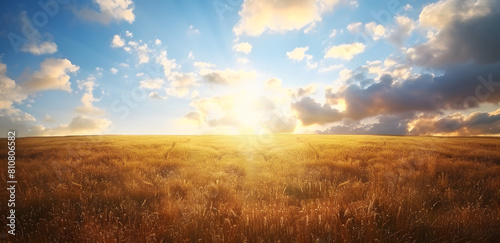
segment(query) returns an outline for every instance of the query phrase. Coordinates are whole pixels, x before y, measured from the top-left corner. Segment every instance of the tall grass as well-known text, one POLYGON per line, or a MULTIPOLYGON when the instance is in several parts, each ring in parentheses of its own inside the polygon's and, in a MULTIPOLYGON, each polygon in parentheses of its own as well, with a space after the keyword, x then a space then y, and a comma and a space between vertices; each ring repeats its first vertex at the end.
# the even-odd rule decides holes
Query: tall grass
MULTIPOLYGON (((500 138, 465 138, 353 136, 276 135, 263 140, 253 136, 106 136, 39 138, 22 138, 17 141, 17 173, 18 185, 16 209, 18 218, 17 235, 7 239, 14 242, 270 242, 496 242, 500 237, 500 138)), ((1 190, 0 212, 7 212, 7 190, 1 190)), ((0 150, 2 160, 7 161, 5 145, 0 150)), ((6 217, 0 217, 0 225, 6 225, 6 217)), ((6 173, 0 173, 1 180, 6 182, 6 173)), ((2 163, 2 170, 6 172, 6 163, 2 163)))

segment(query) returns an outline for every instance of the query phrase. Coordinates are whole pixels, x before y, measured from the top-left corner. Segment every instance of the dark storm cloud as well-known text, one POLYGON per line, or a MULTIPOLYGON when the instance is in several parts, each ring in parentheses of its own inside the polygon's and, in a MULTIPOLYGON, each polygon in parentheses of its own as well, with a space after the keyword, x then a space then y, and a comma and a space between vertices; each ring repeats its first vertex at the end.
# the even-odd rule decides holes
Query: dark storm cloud
POLYGON ((393 82, 393 78, 389 75, 384 75, 378 81, 370 80, 372 84, 364 88, 356 84, 349 85, 343 90, 334 94, 326 92, 326 98, 330 100, 335 99, 344 99, 346 104, 345 117, 357 120, 369 117, 386 114, 396 114, 404 112, 417 111, 422 111, 426 112, 442 110, 457 109, 463 109, 472 107, 476 107, 481 103, 496 103, 500 102, 500 65, 477 65, 467 64, 445 69, 444 75, 438 77, 434 77, 429 74, 422 74, 415 78, 402 81, 403 82, 393 82))
POLYGON ((443 0, 425 6, 419 16, 419 23, 421 30, 427 30, 427 41, 405 50, 406 60, 397 64, 402 70, 392 71, 382 68, 380 61, 369 63, 354 70, 341 73, 339 80, 343 84, 337 92, 332 89, 325 89, 325 103, 332 105, 345 103, 346 107, 345 111, 339 112, 310 98, 304 98, 299 102, 293 103, 292 107, 297 111, 298 117, 304 124, 326 124, 342 120, 360 121, 366 118, 378 118, 379 122, 374 124, 364 124, 353 122, 335 126, 319 133, 354 134, 407 134, 410 128, 412 134, 454 133, 459 134, 491 134, 500 133, 498 111, 494 113, 476 112, 467 117, 460 113, 441 117, 447 111, 457 111, 476 108, 485 103, 500 104, 500 40, 500 0, 483 1, 465 0, 443 0), (410 71, 423 67, 422 73, 412 75, 410 71), (427 70, 436 74, 425 74, 427 70), (373 78, 376 73, 378 78, 373 78))
MULTIPOLYGON (((488 1, 489 14, 482 16, 477 16, 465 19, 461 18, 455 18, 444 26, 435 36, 425 43, 421 44, 409 49, 406 57, 413 63, 421 66, 434 67, 442 67, 450 64, 454 64, 472 61, 479 63, 488 64, 500 62, 500 48, 497 47, 500 42, 500 29, 498 25, 500 22, 500 1, 496 0, 488 1)), ((424 10, 420 16, 421 23, 424 18, 436 18, 432 16, 427 17, 424 10)), ((453 9, 448 9, 444 11, 453 11, 453 9)), ((469 10, 473 13, 474 8, 469 10)))
POLYGON ((405 114, 379 116, 379 122, 372 124, 362 124, 359 122, 353 121, 349 119, 344 119, 344 124, 340 125, 333 126, 323 131, 318 131, 318 133, 323 134, 365 134, 388 135, 403 135, 407 134, 408 124, 415 116, 413 113, 403 113, 405 114))
POLYGON ((479 135, 500 134, 500 109, 491 113, 483 112, 474 112, 468 117, 458 113, 446 116, 441 118, 429 116, 423 116, 419 117, 412 122, 413 127, 409 133, 413 135, 430 134, 435 134, 439 133, 441 134, 454 133, 460 135, 479 135))
MULTIPOLYGON (((500 64, 490 65, 466 64, 447 68, 441 76, 435 77, 429 74, 422 74, 414 78, 395 82, 391 75, 385 75, 377 80, 369 79, 359 80, 359 77, 364 77, 368 75, 361 74, 353 75, 355 80, 347 80, 348 85, 339 92, 334 92, 330 89, 326 89, 325 96, 327 103, 335 105, 337 101, 344 100, 346 105, 346 111, 340 112, 326 104, 322 105, 308 96, 291 105, 304 125, 318 124, 322 125, 346 119, 357 121, 372 117, 378 117, 379 123, 367 125, 353 124, 346 124, 334 126, 319 133, 342 134, 407 134, 408 124, 412 121, 414 113, 421 112, 435 118, 447 110, 458 110, 477 107, 483 103, 491 103, 498 104, 500 100, 500 64), (371 83, 371 85, 364 86, 359 83, 371 83)), ((497 118, 484 115, 466 121, 458 121, 450 117, 444 118, 440 121, 431 123, 432 128, 425 128, 426 124, 420 123, 421 128, 416 128, 411 134, 446 133, 454 132, 463 127, 470 127, 470 129, 461 133, 470 135, 474 131, 490 134, 497 130, 479 126, 474 124, 483 121, 490 121, 482 124, 492 124, 491 119, 497 118)))
POLYGON ((325 124, 341 120, 343 115, 337 110, 332 108, 327 104, 322 105, 318 103, 313 99, 309 97, 305 97, 300 100, 291 104, 292 109, 293 109, 298 113, 298 117, 304 125, 320 124, 325 124))

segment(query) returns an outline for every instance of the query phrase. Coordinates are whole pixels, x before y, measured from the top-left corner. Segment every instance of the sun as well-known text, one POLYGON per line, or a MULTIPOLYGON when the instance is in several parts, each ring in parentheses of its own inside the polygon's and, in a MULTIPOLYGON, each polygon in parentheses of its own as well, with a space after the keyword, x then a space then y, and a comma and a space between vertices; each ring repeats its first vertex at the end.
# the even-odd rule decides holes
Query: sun
POLYGON ((235 117, 238 122, 238 126, 243 134, 252 134, 256 133, 263 124, 264 116, 263 111, 259 110, 258 104, 258 98, 255 93, 251 92, 246 92, 248 93, 238 95, 235 99, 235 103, 236 109, 235 113, 236 117, 235 117))
POLYGON ((236 93, 234 99, 235 102, 234 107, 234 111, 235 119, 238 123, 237 125, 240 130, 241 134, 257 134, 265 128, 265 124, 266 118, 269 114, 269 110, 267 110, 260 104, 262 99, 263 91, 255 84, 251 85, 247 85, 241 86, 239 92, 236 93))

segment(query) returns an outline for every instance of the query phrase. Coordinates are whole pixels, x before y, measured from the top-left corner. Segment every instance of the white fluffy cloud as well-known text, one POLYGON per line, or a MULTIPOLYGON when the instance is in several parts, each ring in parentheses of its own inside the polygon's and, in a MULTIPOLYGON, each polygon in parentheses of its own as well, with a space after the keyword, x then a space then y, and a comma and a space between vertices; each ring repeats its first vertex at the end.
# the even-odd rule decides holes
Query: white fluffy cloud
POLYGON ((98 6, 99 10, 92 9, 88 8, 84 8, 75 11, 77 16, 87 20, 99 22, 103 24, 108 24, 113 21, 119 21, 124 20, 130 23, 134 22, 135 16, 133 12, 134 8, 133 1, 129 0, 92 0, 98 6))
POLYGON ((193 66, 194 64, 194 68, 195 67, 202 69, 207 69, 215 67, 215 64, 203 62, 194 62, 193 66))
POLYGON ((301 1, 277 0, 273 1, 261 0, 245 0, 239 13, 241 19, 233 29, 236 35, 245 35, 257 36, 267 31, 272 32, 284 32, 294 30, 298 30, 321 20, 323 13, 330 11, 342 0, 305 0, 301 1))
POLYGON ((14 80, 10 79, 7 75, 7 68, 6 64, 0 63, 0 111, 6 109, 4 110, 9 110, 13 109, 12 105, 21 101, 27 98, 27 96, 16 83, 14 80))
POLYGON ((36 135, 46 136, 69 135, 85 135, 104 134, 111 125, 111 121, 102 118, 86 117, 88 116, 78 115, 72 119, 72 121, 68 124, 62 124, 57 127, 53 128, 46 128, 42 126, 34 126, 31 131, 36 135))
POLYGON ((300 61, 304 59, 306 55, 305 52, 310 48, 306 46, 307 47, 298 47, 293 50, 294 51, 288 52, 286 53, 287 57, 292 60, 300 61))
POLYGON ((419 20, 422 25, 426 27, 433 27, 440 30, 448 26, 455 21, 464 21, 490 14, 490 0, 443 0, 430 4, 424 7, 419 17, 419 20))
POLYGON ((364 44, 357 42, 359 43, 345 44, 331 47, 326 53, 325 58, 335 58, 345 60, 351 60, 354 56, 363 52, 364 52, 365 46, 364 44))
POLYGON ((165 100, 167 98, 160 95, 159 94, 158 92, 154 91, 152 92, 148 95, 148 96, 153 99, 161 100, 165 100))
POLYGON ((85 93, 83 94, 81 99, 82 105, 76 108, 76 111, 80 113, 87 114, 103 115, 104 111, 94 106, 93 103, 100 100, 94 97, 93 92, 94 88, 97 84, 96 85, 96 80, 94 76, 90 76, 86 79, 88 80, 77 81, 79 84, 79 89, 85 91, 85 93))
POLYGON ((332 38, 333 38, 337 35, 338 31, 337 29, 333 29, 330 34, 329 37, 332 38))
POLYGON ((184 97, 189 94, 190 90, 191 87, 195 86, 196 82, 196 75, 193 73, 183 73, 175 72, 170 75, 169 79, 170 83, 169 87, 166 90, 167 94, 170 95, 180 97, 184 97))
POLYGON ((125 41, 118 35, 114 35, 113 39, 111 43, 111 47, 117 48, 118 47, 123 47, 125 45, 125 41))
POLYGON ((385 35, 386 31, 385 27, 379 24, 374 23, 376 22, 371 22, 366 24, 365 25, 365 29, 368 35, 372 37, 374 39, 372 40, 377 40, 381 38, 385 35))
POLYGON ((413 20, 405 16, 399 16, 399 15, 395 17, 396 27, 392 29, 388 37, 389 41, 397 45, 402 46, 404 42, 409 37, 416 26, 416 22, 413 20))
MULTIPOLYGON (((47 58, 40 65, 40 70, 33 73, 25 73, 19 78, 24 81, 19 85, 13 80, 6 76, 7 68, 5 64, 0 63, 0 127, 2 130, 13 129, 19 130, 21 136, 85 135, 96 134, 103 134, 109 127, 111 123, 109 120, 89 117, 81 115, 74 117, 72 121, 68 124, 63 124, 53 128, 47 128, 41 125, 32 125, 36 120, 33 116, 14 107, 13 104, 23 102, 31 95, 37 92, 47 90, 58 90, 71 91, 68 72, 76 72, 79 68, 66 59, 57 59, 47 58)), ((82 105, 77 110, 84 113, 104 113, 100 109, 93 107, 92 102, 96 101, 92 94, 92 91, 95 84, 93 76, 85 81, 79 82, 79 89, 87 91, 82 97, 82 105)), ((52 123, 56 121, 46 114, 44 121, 52 123)))
MULTIPOLYGON (((152 90, 165 90, 166 94, 170 96, 183 97, 187 96, 191 91, 190 89, 195 86, 198 76, 194 73, 184 73, 180 72, 181 65, 177 64, 176 59, 169 59, 167 55, 167 51, 161 47, 161 41, 158 39, 154 39, 155 44, 150 47, 145 43, 140 40, 137 41, 133 40, 128 41, 125 47, 133 48, 139 59, 139 63, 137 64, 148 63, 152 57, 157 65, 163 69, 163 74, 161 75, 156 74, 152 77, 142 72, 136 74, 137 77, 144 77, 140 82, 140 88, 152 90)), ((204 70, 215 66, 212 64, 200 62, 195 62, 194 66, 204 70)), ((148 94, 150 98, 161 100, 168 98, 161 95, 158 91, 153 91, 148 94)))
POLYGON ((360 32, 362 29, 362 23, 360 22, 353 22, 355 23, 350 23, 346 28, 349 32, 354 34, 360 32))
POLYGON ((165 77, 169 77, 173 70, 180 68, 180 65, 177 64, 175 59, 168 59, 167 57, 167 53, 164 49, 163 51, 161 51, 159 56, 156 59, 156 63, 159 63, 163 68, 165 77))
MULTIPOLYGON (((20 19, 24 26, 31 30, 29 37, 29 39, 24 42, 20 47, 20 51, 33 54, 34 55, 52 54, 58 51, 57 44, 50 40, 42 40, 47 38, 41 35, 38 31, 32 24, 25 11, 22 11, 20 15, 20 19)), ((51 34, 45 34, 49 36, 51 34)))
POLYGON ((45 42, 39 43, 34 42, 30 43, 27 43, 21 47, 21 51, 30 53, 35 55, 50 54, 56 53, 58 49, 56 44, 54 42, 46 41, 45 42))
POLYGON ((312 61, 313 57, 314 56, 304 53, 310 48, 306 46, 307 47, 298 47, 291 51, 286 53, 287 57, 291 60, 298 61, 306 60, 306 67, 309 69, 314 69, 318 67, 318 63, 312 61))
POLYGON ((366 35, 374 40, 377 40, 385 36, 386 32, 386 28, 383 25, 372 22, 367 23, 363 26, 364 25, 360 22, 356 22, 349 24, 346 29, 351 33, 354 34, 362 33, 366 35))
MULTIPOLYGON (((137 56, 138 60, 139 58, 138 64, 144 64, 149 62, 150 60, 150 56, 154 51, 154 45, 153 47, 153 51, 148 45, 148 44, 142 42, 142 40, 137 41, 133 40, 127 40, 118 35, 114 35, 113 39, 110 46, 114 48, 122 48, 127 52, 131 54, 133 50, 137 56)), ((129 38, 133 37, 132 33, 127 31, 125 35, 129 38)), ((161 45, 161 40, 160 43, 161 45)))
POLYGON ((18 130, 20 136, 56 136, 79 135, 88 135, 105 134, 111 125, 111 121, 101 118, 96 118, 79 115, 74 117, 69 124, 62 124, 52 128, 48 128, 41 125, 33 125, 30 123, 36 120, 15 120, 0 116, 0 127, 2 130, 6 130, 14 128, 18 130))
POLYGON ((156 79, 148 79, 141 81, 140 82, 141 85, 140 86, 141 88, 152 89, 160 89, 163 85, 165 81, 163 79, 159 78, 154 78, 156 79))
POLYGON ((71 72, 73 73, 80 69, 78 66, 74 65, 67 59, 62 59, 46 58, 40 65, 40 70, 35 72, 31 74, 27 73, 23 74, 20 79, 22 80, 21 86, 26 92, 30 93, 34 93, 39 91, 48 90, 52 90, 57 89, 66 91, 71 92, 70 82, 69 81, 70 77, 67 72, 71 72))
POLYGON ((242 42, 234 45, 233 48, 236 52, 241 52, 246 54, 250 53, 252 49, 252 45, 247 42, 242 42))
POLYGON ((139 64, 146 63, 148 63, 150 58, 149 55, 150 51, 147 44, 143 44, 143 45, 137 47, 136 49, 139 59, 139 64))

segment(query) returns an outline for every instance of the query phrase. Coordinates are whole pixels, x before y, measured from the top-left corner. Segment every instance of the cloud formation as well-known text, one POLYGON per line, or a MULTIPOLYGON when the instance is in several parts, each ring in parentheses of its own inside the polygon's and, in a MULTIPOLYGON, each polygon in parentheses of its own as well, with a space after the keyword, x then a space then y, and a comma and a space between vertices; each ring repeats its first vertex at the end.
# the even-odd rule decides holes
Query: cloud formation
POLYGON ((241 10, 239 14, 241 18, 233 29, 236 35, 243 35, 258 36, 265 32, 283 32, 302 29, 307 26, 315 25, 316 22, 320 21, 324 13, 332 11, 334 7, 343 0, 277 0, 273 1, 259 0, 245 0, 242 5, 241 10))
POLYGON ((304 59, 306 55, 305 52, 310 48, 306 46, 307 47, 298 47, 291 51, 286 53, 287 57, 292 60, 299 61, 303 60, 304 59))
POLYGON ((159 95, 159 93, 155 91, 154 91, 150 93, 149 94, 148 96, 153 99, 161 100, 165 100, 167 98, 165 97, 161 97, 163 96, 159 95))
POLYGON ((180 68, 180 65, 177 64, 175 59, 168 59, 166 50, 162 50, 161 52, 160 50, 160 54, 156 59, 156 63, 160 64, 163 68, 164 73, 165 77, 169 77, 171 74, 173 70, 180 68))
POLYGON ((21 87, 18 86, 14 80, 10 79, 7 75, 7 65, 0 62, 0 110, 9 110, 13 109, 12 104, 20 102, 27 98, 27 93, 23 92, 21 87))
MULTIPOLYGON (((137 41, 131 40, 127 42, 123 40, 124 49, 128 47, 132 50, 136 51, 139 61, 138 65, 143 64, 147 65, 152 57, 154 58, 156 69, 148 74, 141 72, 136 74, 137 77, 144 77, 140 82, 140 88, 152 90, 165 90, 165 93, 170 96, 181 97, 186 97, 191 91, 193 87, 197 86, 197 81, 199 77, 197 73, 184 73, 180 71, 181 67, 176 61, 176 59, 170 59, 167 55, 167 51, 161 47, 161 41, 155 39, 156 44, 150 47, 147 43, 143 43, 142 40, 137 41), (152 78, 149 74, 153 76, 152 78)), ((212 64, 201 62, 194 62, 193 66, 202 70, 206 70, 216 66, 212 64)), ((167 98, 166 96, 161 96, 158 91, 151 91, 148 96, 152 99, 163 100, 167 98)), ((133 37, 132 33, 128 32, 128 36, 133 37)), ((145 68, 150 68, 150 66, 146 66, 145 68)))
POLYGON ((297 112, 297 117, 301 120, 302 124, 306 126, 314 124, 318 124, 321 125, 339 121, 344 117, 338 110, 332 108, 327 104, 322 105, 318 103, 313 99, 309 97, 304 97, 298 101, 291 104, 292 109, 297 112))
POLYGON ((386 31, 385 27, 380 24, 378 24, 374 22, 370 22, 370 23, 365 24, 365 29, 368 35, 372 37, 374 39, 372 40, 377 40, 381 38, 385 35, 386 31))
POLYGON ((499 80, 492 77, 500 77, 499 65, 486 66, 465 64, 459 66, 447 68, 442 76, 434 76, 427 74, 421 74, 399 82, 394 82, 394 78, 390 74, 385 74, 377 80, 366 78, 363 73, 353 74, 347 81, 348 85, 333 95, 346 101, 346 116, 357 120, 382 114, 392 114, 410 111, 430 111, 473 108, 482 103, 496 103, 500 101, 500 92, 495 92, 495 87, 500 86, 499 80), (485 73, 490 75, 484 77, 485 73))
POLYGON ((75 11, 76 15, 81 18, 91 21, 95 21, 104 24, 108 24, 114 21, 121 21, 123 20, 129 23, 133 23, 135 19, 135 16, 133 12, 134 8, 133 1, 129 0, 93 0, 93 3, 96 4, 99 10, 88 8, 83 8, 75 11))
POLYGON ((21 76, 20 80, 22 81, 21 86, 25 92, 29 93, 33 93, 45 90, 63 90, 68 92, 72 91, 69 81, 70 77, 67 73, 74 73, 79 70, 79 66, 73 65, 68 59, 64 59, 46 58, 40 65, 40 70, 32 73, 25 73, 21 76))
POLYGON ((34 55, 52 54, 58 51, 58 48, 55 42, 53 42, 50 34, 45 34, 45 36, 42 36, 32 23, 28 17, 26 11, 22 11, 20 15, 20 20, 22 24, 22 28, 29 31, 29 35, 25 35, 28 39, 24 40, 20 47, 20 51, 33 54, 34 55))
POLYGON ((191 88, 196 86, 197 77, 196 74, 192 73, 187 73, 173 72, 169 77, 169 79, 170 83, 168 88, 166 88, 166 93, 173 96, 180 97, 184 97, 188 95, 191 89, 191 88))
MULTIPOLYGON (((15 107, 13 104, 22 103, 32 95, 42 91, 51 90, 61 90, 70 92, 71 90, 68 73, 77 71, 79 67, 72 64, 68 59, 60 59, 46 58, 40 65, 40 70, 30 73, 26 72, 20 76, 20 80, 22 81, 19 85, 13 80, 7 76, 7 65, 0 63, 0 97, 0 129, 5 130, 14 128, 18 130, 21 136, 42 136, 65 135, 83 135, 100 134, 105 133, 111 124, 110 120, 81 115, 75 116, 69 124, 62 124, 53 128, 47 128, 41 125, 34 124, 37 120, 31 115, 15 107)), ((103 114, 104 111, 93 106, 93 102, 98 101, 93 96, 92 92, 95 85, 95 78, 91 75, 86 81, 78 81, 80 90, 86 90, 81 100, 83 104, 76 109, 79 113, 95 114, 103 114)), ((43 120, 52 123, 57 122, 47 114, 43 120)))
POLYGON ((307 46, 305 47, 298 47, 293 50, 286 53, 288 59, 296 61, 301 61, 305 59, 306 61, 306 65, 307 69, 314 69, 318 67, 318 63, 312 61, 313 57, 312 55, 308 54, 306 54, 306 51, 310 48, 307 46))
POLYGON ((387 37, 389 41, 399 46, 403 46, 404 42, 408 39, 413 31, 416 27, 416 25, 417 25, 415 21, 405 16, 399 16, 399 15, 395 17, 395 22, 396 26, 391 30, 387 37))
POLYGON ((289 89, 288 92, 289 96, 293 99, 295 99, 309 95, 313 94, 315 93, 317 89, 317 85, 313 83, 310 84, 303 87, 300 87, 296 89, 289 89))
POLYGON ((102 115, 105 113, 104 110, 98 108, 93 105, 94 102, 99 101, 99 99, 95 98, 93 94, 94 87, 97 85, 96 82, 96 78, 93 76, 89 76, 86 80, 78 81, 77 81, 79 85, 78 86, 80 90, 84 90, 85 92, 82 96, 81 100, 82 104, 82 105, 76 108, 76 111, 80 113, 87 114, 102 115))
MULTIPOLYGON (((411 134, 446 133, 450 132, 439 128, 434 130, 425 127, 430 124, 434 127, 451 120, 457 123, 462 123, 464 127, 471 127, 471 123, 466 123, 466 119, 461 116, 439 118, 444 111, 455 111, 477 108, 482 104, 498 104, 500 100, 500 80, 493 77, 500 77, 500 64, 491 65, 463 64, 445 69, 444 75, 436 76, 426 74, 410 75, 408 79, 396 78, 393 73, 377 73, 377 78, 371 78, 370 69, 381 66, 381 62, 373 62, 355 71, 348 71, 343 80, 344 84, 337 90, 330 88, 325 89, 325 96, 326 104, 322 104, 309 97, 305 97, 291 105, 297 116, 305 126, 316 124, 323 125, 348 119, 354 121, 348 124, 333 126, 321 133, 358 133, 381 134, 405 134, 413 130, 411 134), (373 124, 363 125, 358 122, 364 119, 378 117, 380 121, 379 125, 373 124), (408 125, 417 113, 421 113, 420 121, 411 126, 408 125), (345 110, 333 109, 339 104, 345 104, 345 110), (461 117, 458 121, 455 117, 461 117)), ((460 125, 453 131, 457 134, 475 134, 471 131, 486 133, 484 129, 459 130, 460 125)))
POLYGON ((365 45, 361 43, 357 42, 357 43, 339 45, 330 47, 325 55, 325 59, 328 58, 333 58, 345 60, 350 60, 356 55, 362 53, 365 49, 365 45))
POLYGON ((125 45, 125 41, 118 35, 114 35, 113 39, 111 43, 111 47, 117 48, 118 47, 123 47, 125 45))
POLYGON ((47 41, 46 41, 39 43, 33 42, 29 42, 27 43, 21 47, 21 51, 30 53, 34 55, 51 54, 55 53, 58 49, 56 44, 53 42, 47 41))
POLYGON ((7 119, 14 123, 18 122, 37 121, 33 116, 14 107, 14 104, 24 102, 29 96, 41 91, 50 90, 63 90, 71 93, 71 90, 68 72, 76 72, 79 68, 66 59, 57 59, 47 58, 39 65, 41 66, 40 70, 32 73, 25 72, 20 78, 23 83, 18 84, 12 79, 7 76, 7 66, 0 62, 0 98, 0 117, 6 116, 5 119, 7 119))
POLYGON ((446 67, 444 66, 471 61, 488 64, 500 62, 500 49, 497 47, 500 42, 500 30, 497 25, 500 21, 500 2, 487 0, 478 1, 474 0, 444 0, 425 6, 419 17, 419 21, 422 26, 428 28, 428 41, 407 49, 406 56, 411 62, 421 66, 432 67, 446 67))
POLYGON ((492 112, 482 112, 478 111, 474 112, 468 116, 466 116, 460 113, 456 113, 443 117, 428 115, 421 115, 414 120, 409 125, 410 127, 409 134, 416 135, 483 135, 500 134, 500 109, 492 112))
POLYGON ((252 45, 250 43, 246 42, 241 42, 234 45, 233 48, 236 52, 241 52, 246 54, 250 53, 252 49, 252 45))
POLYGON ((378 122, 370 124, 363 124, 359 121, 355 121, 348 119, 344 119, 341 125, 336 125, 324 130, 316 131, 320 134, 362 134, 385 135, 408 135, 408 124, 414 116, 413 113, 402 113, 404 114, 390 115, 382 115, 377 117, 378 122))
POLYGON ((47 128, 40 125, 34 126, 30 128, 31 132, 36 136, 56 136, 79 135, 87 135, 104 134, 111 125, 111 121, 101 118, 96 118, 79 115, 74 117, 69 124, 63 124, 53 128, 47 128))
POLYGON ((386 28, 383 25, 372 22, 367 23, 363 26, 364 25, 360 22, 353 22, 346 27, 347 31, 353 34, 362 34, 367 36, 373 39, 373 40, 377 40, 385 36, 386 32, 386 28))

